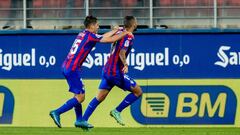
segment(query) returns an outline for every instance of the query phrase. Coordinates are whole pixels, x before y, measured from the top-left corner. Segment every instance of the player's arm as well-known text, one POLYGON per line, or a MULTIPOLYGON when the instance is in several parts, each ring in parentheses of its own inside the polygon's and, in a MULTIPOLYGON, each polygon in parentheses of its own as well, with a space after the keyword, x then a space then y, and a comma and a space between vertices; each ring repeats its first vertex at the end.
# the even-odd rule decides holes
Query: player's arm
POLYGON ((126 50, 125 49, 121 49, 119 55, 119 56, 121 60, 124 65, 124 67, 122 71, 124 72, 124 74, 128 72, 128 65, 126 59, 126 50))
POLYGON ((104 35, 103 33, 103 37, 110 37, 114 35, 119 29, 119 26, 114 26, 113 30, 105 33, 104 35))
POLYGON ((115 30, 114 28, 114 30, 107 32, 104 34, 103 33, 103 37, 110 37, 115 34, 118 30, 115 30))
POLYGON ((119 34, 109 37, 104 37, 103 35, 103 37, 100 41, 100 42, 105 43, 112 43, 117 41, 124 37, 125 35, 129 33, 130 32, 124 31, 119 34))

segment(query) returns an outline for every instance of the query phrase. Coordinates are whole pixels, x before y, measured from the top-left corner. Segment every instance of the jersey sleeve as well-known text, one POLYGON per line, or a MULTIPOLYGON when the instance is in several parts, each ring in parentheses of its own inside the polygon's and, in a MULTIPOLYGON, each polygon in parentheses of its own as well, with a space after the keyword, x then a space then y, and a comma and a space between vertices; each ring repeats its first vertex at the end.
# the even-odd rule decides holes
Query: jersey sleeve
POLYGON ((121 49, 128 50, 128 49, 130 45, 133 41, 133 37, 128 35, 129 36, 127 36, 123 39, 123 43, 122 44, 121 49))
POLYGON ((90 41, 99 42, 100 42, 100 41, 103 37, 103 35, 96 34, 92 33, 90 33, 90 41))

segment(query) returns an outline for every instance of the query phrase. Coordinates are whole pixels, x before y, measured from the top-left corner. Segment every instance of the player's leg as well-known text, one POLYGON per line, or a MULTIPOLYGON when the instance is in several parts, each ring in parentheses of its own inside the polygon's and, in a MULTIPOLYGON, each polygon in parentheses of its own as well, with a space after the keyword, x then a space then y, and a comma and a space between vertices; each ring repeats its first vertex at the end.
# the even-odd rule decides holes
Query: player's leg
POLYGON ((83 120, 88 121, 89 118, 100 103, 105 99, 109 92, 109 90, 104 89, 100 89, 96 97, 93 98, 89 104, 83 116, 83 120))
POLYGON ((81 102, 83 102, 85 98, 85 93, 84 86, 81 79, 79 75, 75 74, 71 74, 69 75, 65 75, 65 76, 70 87, 69 91, 73 93, 74 93, 75 96, 64 103, 63 105, 56 109, 50 112, 50 115, 54 121, 56 125, 60 128, 61 128, 60 117, 60 115, 70 110, 74 107, 77 112, 76 111, 77 117, 77 119, 82 119, 82 114, 81 102))
MULTIPOLYGON (((76 106, 75 107, 76 118, 75 127, 79 127, 85 130, 87 130, 91 128, 93 128, 93 126, 92 125, 87 123, 87 122, 83 120, 82 113, 82 106, 83 105, 79 104, 76 106)), ((83 99, 81 97, 78 98, 83 99)))
POLYGON ((83 122, 84 120, 86 124, 89 118, 97 107, 106 97, 110 91, 112 89, 113 85, 110 85, 112 84, 108 82, 106 78, 103 77, 99 86, 99 91, 96 97, 95 96, 89 104, 83 116, 83 122))
POLYGON ((127 95, 124 99, 116 108, 117 109, 112 110, 110 113, 111 116, 115 118, 117 122, 121 125, 125 125, 122 119, 120 114, 122 111, 123 110, 127 107, 133 103, 142 95, 142 91, 140 87, 133 79, 126 75, 124 77, 124 83, 123 83, 119 86, 118 87, 122 88, 122 89, 130 91, 131 93, 127 95))
POLYGON ((135 87, 131 87, 131 93, 128 94, 125 98, 119 105, 120 106, 116 107, 116 109, 118 112, 122 112, 122 110, 123 110, 134 102, 142 95, 142 91, 139 85, 135 84, 137 85, 135 87))
POLYGON ((82 121, 82 104, 81 104, 85 99, 85 94, 76 94, 75 97, 78 101, 78 104, 74 106, 74 108, 76 116, 76 121, 82 121))
POLYGON ((96 97, 92 99, 92 100, 89 104, 85 112, 81 121, 76 121, 75 126, 78 127, 85 129, 93 128, 93 126, 87 122, 89 118, 94 111, 100 103, 103 99, 104 101, 103 97, 106 97, 109 91, 107 90, 102 90, 98 93, 97 97, 100 96, 103 98, 101 99, 100 100, 96 98, 96 97))
POLYGON ((84 97, 84 94, 79 94, 75 96, 67 101, 61 106, 55 110, 51 111, 50 114, 50 115, 54 121, 56 125, 60 128, 61 128, 60 117, 60 115, 70 110, 74 107, 75 107, 76 113, 77 115, 77 119, 83 119, 81 118, 82 116, 82 110, 81 103, 83 100, 78 101, 78 98, 75 97, 84 97))

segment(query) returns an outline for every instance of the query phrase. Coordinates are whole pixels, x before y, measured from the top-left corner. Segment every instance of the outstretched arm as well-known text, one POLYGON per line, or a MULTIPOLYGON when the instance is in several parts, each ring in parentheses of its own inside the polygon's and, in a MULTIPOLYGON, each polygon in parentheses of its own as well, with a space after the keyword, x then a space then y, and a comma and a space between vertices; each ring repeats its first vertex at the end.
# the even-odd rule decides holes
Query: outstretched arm
POLYGON ((114 26, 113 30, 105 33, 104 35, 103 33, 103 37, 110 37, 114 35, 119 29, 119 26, 114 26))
POLYGON ((103 37, 100 41, 100 42, 105 43, 112 43, 117 41, 124 37, 125 35, 129 33, 130 32, 124 31, 120 33, 120 34, 109 37, 104 37, 103 35, 103 37))
POLYGON ((103 33, 103 37, 110 37, 115 34, 118 30, 114 29, 114 30, 107 32, 104 34, 103 33))

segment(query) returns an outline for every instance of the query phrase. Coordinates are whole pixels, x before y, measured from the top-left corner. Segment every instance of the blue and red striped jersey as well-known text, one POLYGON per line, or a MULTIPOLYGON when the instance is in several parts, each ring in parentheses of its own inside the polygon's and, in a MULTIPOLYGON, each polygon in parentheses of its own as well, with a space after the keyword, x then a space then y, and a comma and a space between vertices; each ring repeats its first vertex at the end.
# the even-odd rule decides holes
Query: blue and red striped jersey
POLYGON ((119 54, 122 49, 126 50, 126 59, 129 53, 132 48, 133 44, 134 37, 135 36, 127 34, 129 35, 126 35, 120 40, 112 44, 110 57, 109 58, 103 69, 104 73, 109 76, 116 76, 118 74, 123 74, 122 70, 124 66, 120 58, 119 54))
POLYGON ((64 62, 63 61, 62 67, 64 70, 65 71, 75 71, 76 69, 80 69, 80 68, 85 60, 87 56, 95 45, 97 45, 95 44, 101 40, 103 36, 101 35, 95 34, 91 32, 87 31, 89 30, 84 30, 84 31, 79 33, 72 46, 64 62))

